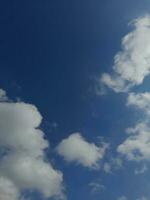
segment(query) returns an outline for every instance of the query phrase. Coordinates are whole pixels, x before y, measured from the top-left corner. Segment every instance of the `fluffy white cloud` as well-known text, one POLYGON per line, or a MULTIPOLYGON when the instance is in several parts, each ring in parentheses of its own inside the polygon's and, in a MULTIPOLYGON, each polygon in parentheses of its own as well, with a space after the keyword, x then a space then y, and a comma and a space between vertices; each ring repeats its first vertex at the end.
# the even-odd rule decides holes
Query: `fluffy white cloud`
POLYGON ((101 147, 97 146, 93 143, 89 143, 78 133, 74 133, 67 138, 63 140, 62 141, 57 147, 56 149, 59 155, 63 156, 66 161, 70 162, 74 161, 84 166, 84 167, 93 168, 98 168, 99 166, 99 161, 103 158, 107 145, 105 144, 104 143, 101 147))
POLYGON ((131 106, 131 105, 136 107, 141 110, 148 115, 150 115, 150 93, 148 92, 144 92, 146 93, 140 93, 134 94, 136 93, 130 93, 127 100, 127 105, 131 106))
POLYGON ((133 128, 131 128, 127 130, 129 135, 125 141, 121 144, 118 146, 117 151, 123 155, 129 160, 133 160, 137 161, 146 160, 150 161, 150 128, 144 123, 139 123, 133 128))
POLYGON ((1 177, 0 180, 0 199, 3 200, 11 200, 9 199, 14 200, 19 200, 20 196, 20 194, 18 190, 14 184, 10 180, 3 177, 1 177))
MULTIPOLYGON (((44 137, 44 133, 39 129, 42 119, 41 115, 35 106, 21 102, 16 103, 10 102, 0 102, 0 180, 2 180, 4 176, 6 179, 4 187, 0 186, 0 193, 4 195, 7 188, 12 183, 13 186, 10 191, 14 196, 15 200, 18 198, 15 194, 19 194, 16 191, 20 192, 27 189, 31 190, 35 190, 41 192, 45 198, 55 196, 63 197, 63 183, 63 176, 61 172, 54 169, 50 163, 46 161, 45 149, 48 148, 49 144, 47 140, 44 137)), ((8 199, 13 199, 13 195, 12 197, 8 199)))
POLYGON ((2 159, 0 165, 0 174, 7 176, 9 179, 13 180, 17 187, 22 189, 28 189, 37 190, 41 191, 44 195, 45 197, 49 197, 57 195, 57 196, 61 195, 61 183, 63 179, 61 172, 57 171, 52 168, 51 164, 46 162, 42 159, 39 156, 38 158, 32 157, 23 153, 13 153, 15 154, 10 154, 2 159))
POLYGON ((0 105, 0 146, 3 147, 8 147, 14 149, 12 150, 21 151, 19 150, 25 151, 29 154, 33 155, 34 156, 38 156, 43 155, 44 151, 43 150, 48 147, 48 141, 44 139, 44 133, 37 127, 40 125, 42 118, 36 107, 32 105, 24 103, 9 103, 1 102, 0 105))
POLYGON ((114 60, 113 70, 114 74, 110 75, 106 73, 104 73, 101 77, 101 83, 112 89, 116 92, 123 92, 128 91, 131 87, 142 84, 145 77, 150 74, 150 36, 149 38, 150 32, 150 15, 145 16, 137 19, 132 22, 134 29, 129 33, 122 39, 122 50, 115 55, 114 60))
POLYGON ((150 129, 149 125, 150 105, 150 93, 146 92, 147 93, 140 93, 136 94, 134 93, 130 93, 127 100, 127 105, 133 106, 142 111, 146 114, 145 116, 146 118, 142 121, 144 122, 137 123, 137 125, 135 127, 129 128, 128 127, 127 132, 129 135, 125 141, 121 144, 118 147, 118 152, 126 156, 128 160, 134 160, 138 161, 143 160, 150 160, 150 129))

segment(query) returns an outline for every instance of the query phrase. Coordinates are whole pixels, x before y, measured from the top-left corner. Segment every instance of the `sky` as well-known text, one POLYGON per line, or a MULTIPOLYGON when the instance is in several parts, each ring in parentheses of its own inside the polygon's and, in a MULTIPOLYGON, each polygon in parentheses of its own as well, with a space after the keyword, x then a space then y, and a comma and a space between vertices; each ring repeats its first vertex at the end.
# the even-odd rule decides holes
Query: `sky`
POLYGON ((150 2, 146 0, 63 0, 28 0, 24 1, 14 0, 0 1, 0 23, 1 27, 0 36, 0 200, 83 200, 150 200, 150 195, 150 114, 150 2))

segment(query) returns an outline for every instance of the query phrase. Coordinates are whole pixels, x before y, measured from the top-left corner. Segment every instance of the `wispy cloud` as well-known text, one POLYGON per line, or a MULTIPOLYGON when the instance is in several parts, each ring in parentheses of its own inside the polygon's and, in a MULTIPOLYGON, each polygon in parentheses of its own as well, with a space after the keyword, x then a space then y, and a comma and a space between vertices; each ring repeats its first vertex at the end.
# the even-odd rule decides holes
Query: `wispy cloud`
POLYGON ((89 183, 89 186, 91 190, 92 195, 93 194, 97 194, 105 190, 107 188, 102 184, 99 182, 101 181, 96 181, 89 183))

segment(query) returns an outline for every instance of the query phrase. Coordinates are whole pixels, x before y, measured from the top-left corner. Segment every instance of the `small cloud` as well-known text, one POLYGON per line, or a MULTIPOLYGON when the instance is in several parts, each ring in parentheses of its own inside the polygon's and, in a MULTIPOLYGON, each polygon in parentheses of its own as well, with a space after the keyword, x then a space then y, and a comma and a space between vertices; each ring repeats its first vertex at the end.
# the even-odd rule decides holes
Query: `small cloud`
POLYGON ((110 158, 110 160, 106 162, 104 162, 103 167, 104 172, 107 173, 111 173, 115 170, 119 170, 122 166, 122 159, 118 157, 114 158, 116 157, 112 158, 114 157, 110 158))
POLYGON ((135 172, 135 175, 141 174, 145 173, 148 169, 146 165, 143 165, 141 169, 135 169, 134 174, 135 172))
POLYGON ((105 190, 107 188, 105 186, 98 182, 93 182, 89 183, 89 185, 90 189, 91 187, 91 192, 92 194, 96 194, 101 192, 105 190))
POLYGON ((107 146, 107 144, 106 143, 102 143, 100 146, 96 146, 94 143, 90 143, 85 140, 81 135, 80 133, 76 133, 72 134, 67 138, 61 141, 61 143, 57 146, 56 150, 58 154, 64 158, 67 162, 75 162, 85 167, 87 167, 91 169, 97 169, 101 166, 99 166, 99 162, 104 156, 107 146))
POLYGON ((105 162, 103 167, 105 172, 107 173, 111 173, 111 166, 107 161, 106 164, 105 162))
POLYGON ((127 197, 126 196, 122 196, 117 199, 118 200, 127 200, 127 197))
POLYGON ((150 92, 147 92, 143 93, 129 93, 127 101, 127 106, 133 106, 138 109, 142 111, 149 116, 150 116, 150 92))
POLYGON ((5 102, 9 100, 7 96, 6 91, 2 89, 0 89, 0 102, 5 102))

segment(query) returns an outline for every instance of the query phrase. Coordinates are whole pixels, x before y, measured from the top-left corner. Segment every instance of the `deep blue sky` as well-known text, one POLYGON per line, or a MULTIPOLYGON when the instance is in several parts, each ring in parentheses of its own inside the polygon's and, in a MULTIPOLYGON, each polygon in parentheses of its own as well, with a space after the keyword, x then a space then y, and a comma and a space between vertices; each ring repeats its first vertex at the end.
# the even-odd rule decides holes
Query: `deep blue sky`
MULTIPOLYGON (((113 92, 105 96, 97 96, 94 91, 94 81, 103 71, 110 71, 113 61, 113 56, 120 48, 120 39, 131 29, 127 25, 129 21, 143 14, 150 12, 150 2, 147 0, 51 0, 6 0, 0 2, 0 23, 1 27, 0 36, 0 86, 8 91, 11 97, 20 97, 23 101, 35 104, 43 115, 43 122, 42 127, 45 131, 46 136, 50 141, 52 147, 54 147, 65 137, 74 132, 79 131, 89 140, 93 140, 98 136, 103 136, 109 141, 113 140, 112 145, 117 144, 124 136, 118 134, 137 117, 123 106, 125 101, 124 95, 120 95, 119 99, 113 92), (58 127, 54 128, 51 123, 57 123, 58 127), (132 118, 126 118, 130 114, 132 118)), ((132 166, 129 166, 128 170, 124 169, 116 174, 106 175, 102 171, 94 172, 72 165, 71 167, 63 162, 62 159, 56 157, 55 165, 64 172, 65 181, 69 200, 79 200, 83 199, 90 200, 115 200, 123 194, 128 195, 133 200, 143 192, 148 193, 149 188, 142 188, 137 191, 138 183, 145 184, 145 180, 143 176, 138 180, 127 181, 130 175, 132 180, 132 166), (108 190, 93 196, 89 190, 88 183, 99 178, 107 186, 108 190), (134 194, 132 190, 137 190, 134 194)))

